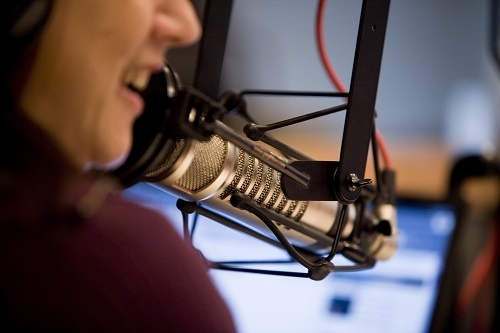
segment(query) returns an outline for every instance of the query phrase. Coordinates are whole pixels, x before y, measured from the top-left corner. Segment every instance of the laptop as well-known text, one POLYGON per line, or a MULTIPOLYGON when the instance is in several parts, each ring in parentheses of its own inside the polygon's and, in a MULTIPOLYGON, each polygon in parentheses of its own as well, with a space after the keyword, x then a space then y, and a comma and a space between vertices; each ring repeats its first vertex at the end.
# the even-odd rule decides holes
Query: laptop
MULTIPOLYGON (((447 263, 447 257, 456 226, 456 218, 452 207, 444 203, 405 199, 399 201, 397 209, 399 230, 399 249, 388 261, 379 261, 374 268, 356 272, 334 272, 321 282, 301 278, 260 275, 212 270, 211 274, 233 313, 239 332, 243 333, 286 332, 305 332, 314 333, 333 332, 340 333, 345 332, 422 333, 430 331, 439 292, 440 281, 447 263)), ((258 251, 266 251, 265 246, 258 246, 252 239, 245 243, 244 238, 231 241, 233 249, 246 248, 249 256, 266 255, 258 251)), ((336 256, 333 262, 338 265, 342 263, 342 257, 336 256)), ((222 257, 232 250, 220 248, 222 257)), ((224 241, 218 236, 213 235, 219 244, 224 241)), ((197 239, 201 239, 202 235, 197 235, 197 239)), ((275 269, 284 269, 276 265, 275 269)))
MULTIPOLYGON (((398 200, 397 210, 399 233, 399 248, 388 261, 378 261, 373 269, 350 272, 332 272, 325 280, 315 281, 305 278, 290 277, 216 270, 211 270, 210 274, 232 312, 239 333, 259 333, 272 332, 303 333, 346 332, 421 333, 430 332, 440 289, 440 282, 447 263, 447 258, 457 226, 456 216, 451 205, 441 202, 405 198, 398 200)), ((284 251, 200 216, 193 239, 194 243, 209 260, 268 260, 288 257, 284 251)), ((173 221, 179 221, 180 232, 180 214, 175 207, 175 198, 167 199, 169 195, 163 193, 161 205, 173 221)), ((265 266, 266 269, 306 271, 297 264, 286 265, 265 266)), ((334 258, 333 263, 339 265, 349 263, 340 255, 334 258)), ((149 198, 159 198, 152 194, 149 198)))

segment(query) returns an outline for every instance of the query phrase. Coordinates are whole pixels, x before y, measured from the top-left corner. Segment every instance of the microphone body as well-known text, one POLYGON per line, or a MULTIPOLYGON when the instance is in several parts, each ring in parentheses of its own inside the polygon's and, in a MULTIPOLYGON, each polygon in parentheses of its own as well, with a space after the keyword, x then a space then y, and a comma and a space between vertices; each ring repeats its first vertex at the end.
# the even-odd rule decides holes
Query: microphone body
MULTIPOLYGON (((199 141, 192 139, 177 139, 165 156, 153 169, 149 171, 145 178, 153 186, 187 201, 197 201, 201 204, 220 213, 243 222, 248 226, 262 233, 272 234, 263 222, 252 214, 232 206, 229 201, 232 193, 236 191, 246 195, 253 201, 259 205, 273 211, 282 216, 314 229, 325 235, 329 235, 335 226, 336 217, 339 207, 339 203, 335 201, 304 201, 288 200, 282 191, 280 182, 281 174, 258 159, 217 135, 213 135, 208 141, 199 141)), ((284 235, 290 238, 294 245, 313 250, 326 249, 333 244, 328 244, 322 239, 310 237, 277 223, 284 235)), ((347 238, 352 233, 355 214, 353 207, 349 206, 348 217, 344 228, 341 233, 341 240, 347 238)))

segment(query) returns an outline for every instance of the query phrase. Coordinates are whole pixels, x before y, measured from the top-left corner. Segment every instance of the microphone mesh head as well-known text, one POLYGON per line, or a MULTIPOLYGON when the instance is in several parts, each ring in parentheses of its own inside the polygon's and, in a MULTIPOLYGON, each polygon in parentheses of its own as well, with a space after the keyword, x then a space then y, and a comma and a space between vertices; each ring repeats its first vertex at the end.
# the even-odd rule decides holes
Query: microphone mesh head
POLYGON ((171 169, 177 160, 178 160, 186 145, 186 140, 178 140, 173 142, 169 140, 171 142, 167 142, 166 151, 163 158, 159 160, 158 164, 152 167, 145 176, 144 179, 146 181, 152 182, 160 180, 166 177, 170 173, 171 169))
POLYGON ((229 143, 215 134, 209 141, 205 142, 179 140, 156 167, 147 174, 146 181, 160 180, 180 170, 179 178, 171 179, 177 189, 182 189, 183 193, 199 193, 210 188, 207 197, 216 192, 219 199, 226 201, 232 193, 236 191, 245 194, 258 204, 294 220, 300 221, 308 206, 308 201, 300 201, 288 200, 282 191, 280 183, 281 173, 268 166, 257 158, 238 148, 234 157, 229 157, 229 143), (184 151, 194 148, 191 155, 187 156, 184 151), (185 161, 189 162, 182 167, 178 166, 185 161))
POLYGON ((213 136, 208 142, 199 142, 196 146, 195 154, 192 162, 185 174, 180 178, 177 184, 194 192, 199 190, 212 183, 217 178, 221 171, 226 157, 227 147, 227 142, 217 136, 213 136))
MULTIPOLYGON (((213 183, 221 172, 226 157, 227 147, 227 142, 221 138, 214 135, 208 142, 201 142, 195 141, 193 158, 190 160, 189 167, 183 171, 182 175, 175 183, 179 186, 191 192, 196 192, 213 183)), ((186 158, 184 154, 186 149, 190 149, 193 143, 192 141, 182 140, 177 140, 165 154, 163 158, 149 171, 143 180, 152 182, 161 180, 167 177, 171 174, 176 171, 176 163, 186 158)))

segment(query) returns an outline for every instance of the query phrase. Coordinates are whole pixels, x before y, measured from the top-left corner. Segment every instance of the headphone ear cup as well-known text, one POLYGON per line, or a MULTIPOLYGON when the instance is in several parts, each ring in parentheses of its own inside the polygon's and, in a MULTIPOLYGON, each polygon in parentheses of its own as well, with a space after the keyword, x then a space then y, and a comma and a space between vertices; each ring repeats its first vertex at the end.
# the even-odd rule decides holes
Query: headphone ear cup
POLYGON ((44 25, 50 13, 52 6, 52 0, 25 0, 23 1, 10 1, 11 5, 7 8, 10 8, 4 13, 8 28, 8 33, 11 38, 21 38, 39 32, 44 25))

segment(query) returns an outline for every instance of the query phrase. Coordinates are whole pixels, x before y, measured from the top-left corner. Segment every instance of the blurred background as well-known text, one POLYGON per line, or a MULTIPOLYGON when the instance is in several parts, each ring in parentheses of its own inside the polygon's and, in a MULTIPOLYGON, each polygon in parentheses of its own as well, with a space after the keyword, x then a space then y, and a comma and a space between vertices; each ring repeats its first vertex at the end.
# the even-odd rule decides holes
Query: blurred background
MULTIPOLYGON (((316 282, 212 271, 213 277, 228 300, 243 332, 263 331, 280 332, 286 327, 286 332, 327 332, 347 318, 337 313, 349 312, 346 305, 357 302, 367 306, 362 310, 381 332, 427 332, 427 323, 419 322, 415 304, 423 304, 403 292, 411 289, 402 275, 415 273, 420 281, 427 281, 423 274, 432 266, 438 278, 443 274, 440 286, 429 285, 432 295, 439 297, 434 313, 440 319, 433 332, 492 332, 499 327, 498 319, 491 325, 500 299, 496 285, 500 236, 497 217, 500 187, 498 180, 498 164, 489 164, 489 158, 498 154, 500 142, 500 72, 490 51, 492 0, 393 0, 391 4, 376 103, 376 124, 385 138, 397 173, 397 193, 400 197, 451 202, 455 209, 457 226, 448 256, 441 262, 434 257, 415 257, 414 249, 405 248, 405 235, 410 238, 415 229, 402 230, 402 248, 393 261, 378 264, 378 270, 366 274, 335 275, 321 286, 316 282), (409 303, 407 308, 393 308, 396 301, 409 303), (364 287, 369 285, 379 292, 371 295, 364 287), (390 321, 384 314, 386 310, 393 315, 390 321), (396 282, 396 290, 388 282, 396 282)), ((233 0, 227 32, 221 15, 220 30, 228 36, 224 49, 217 38, 206 41, 215 45, 203 58, 221 61, 220 82, 208 88, 220 95, 224 90, 268 89, 281 90, 336 91, 321 63, 316 43, 315 28, 317 1, 285 0, 233 0)), ((362 0, 331 0, 326 3, 323 31, 330 61, 345 85, 349 88, 362 0)), ((318 160, 338 160, 345 116, 339 113, 273 132, 282 141, 318 160)), ((248 96, 248 112, 260 123, 271 123, 343 103, 329 98, 293 98, 248 96)), ((197 239, 213 240, 205 251, 224 255, 236 249, 243 251, 242 256, 275 252, 260 245, 243 246, 244 241, 210 225, 197 239)), ((196 84, 200 46, 194 46, 169 53, 169 59, 186 85, 196 84)), ((159 206, 169 214, 176 214, 173 199, 140 187, 141 194, 149 204, 159 206)), ((418 210, 401 210, 402 224, 419 218, 422 228, 444 213, 418 210)), ((206 1, 193 0, 201 17, 206 1)), ((374 178, 369 165, 366 176, 374 178)), ((352 332, 353 327, 346 324, 345 331, 352 332)), ((353 317, 354 326, 363 323, 353 317)), ((342 326, 336 326, 336 332, 342 332, 342 326)))
MULTIPOLYGON (((490 153, 497 149, 500 112, 496 112, 500 102, 500 74, 494 64, 488 47, 491 11, 490 0, 424 0, 420 1, 398 0, 391 3, 376 105, 378 116, 375 122, 386 139, 398 171, 398 192, 413 196, 442 197, 446 192, 447 176, 452 162, 457 156, 481 150, 490 153)), ((335 89, 321 64, 316 45, 314 29, 317 1, 263 0, 240 1, 233 2, 219 90, 275 89, 331 91, 335 89)), ((346 86, 349 86, 362 0, 327 0, 324 18, 324 36, 331 63, 346 86)), ((318 159, 335 159, 338 154, 338 143, 342 135, 343 115, 335 115, 315 120, 283 130, 279 134, 286 142, 318 159)), ((310 99, 257 98, 249 101, 251 114, 261 123, 273 122, 320 109, 342 101, 310 99)), ((192 84, 197 58, 197 46, 172 52, 169 58, 186 84, 192 84)), ((197 7, 202 10, 204 1, 194 0, 197 7)))

